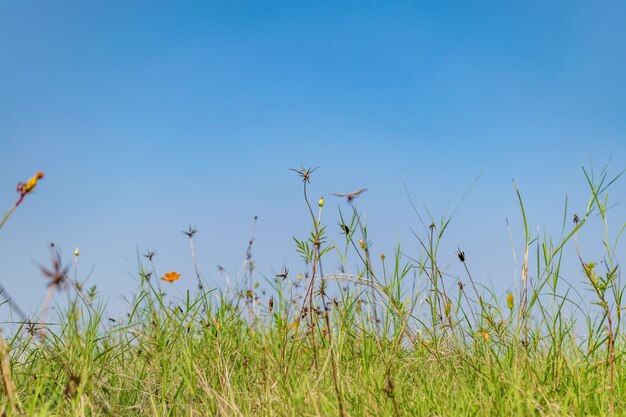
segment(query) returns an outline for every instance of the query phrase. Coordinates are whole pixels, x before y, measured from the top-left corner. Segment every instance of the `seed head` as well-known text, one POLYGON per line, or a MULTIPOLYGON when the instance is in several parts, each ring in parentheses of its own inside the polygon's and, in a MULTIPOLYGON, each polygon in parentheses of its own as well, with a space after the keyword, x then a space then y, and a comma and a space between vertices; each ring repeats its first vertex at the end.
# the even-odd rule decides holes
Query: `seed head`
POLYGON ((310 177, 313 172, 319 168, 320 167, 311 168, 313 167, 307 168, 302 167, 299 169, 289 169, 292 171, 296 172, 302 179, 304 183, 309 183, 310 181, 310 177))
POLYGON ((364 192, 367 191, 367 188, 363 188, 353 192, 347 193, 333 193, 333 195, 340 197, 345 197, 350 204, 354 198, 355 198, 364 192))
POLYGON ((48 285, 57 287, 61 286, 65 286, 68 276, 67 274, 70 266, 63 267, 60 255, 58 251, 54 250, 52 256, 51 263, 52 267, 48 268, 40 266, 41 274, 50 280, 48 285))
POLYGON ((190 239, 194 237, 198 230, 196 228, 192 228, 191 224, 186 231, 182 231, 182 233, 189 237, 190 239))

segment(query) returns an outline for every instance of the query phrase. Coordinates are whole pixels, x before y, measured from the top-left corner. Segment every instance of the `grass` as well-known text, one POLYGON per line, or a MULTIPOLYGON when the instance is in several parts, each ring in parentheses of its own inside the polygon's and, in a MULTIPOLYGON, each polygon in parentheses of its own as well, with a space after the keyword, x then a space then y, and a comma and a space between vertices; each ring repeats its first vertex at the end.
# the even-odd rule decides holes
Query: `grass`
MULTIPOLYGON (((330 241, 323 219, 324 200, 312 204, 307 188, 315 169, 294 169, 301 179, 305 206, 310 216, 310 234, 304 239, 294 238, 297 253, 306 261, 307 270, 295 276, 286 270, 269 282, 271 290, 266 294, 254 284, 251 238, 239 289, 208 289, 195 263, 194 229, 183 232, 188 236, 199 288, 182 299, 172 299, 162 290, 162 284, 154 272, 154 253, 147 253, 137 266, 139 286, 122 321, 109 320, 94 288, 87 290, 71 277, 54 247, 51 269, 41 269, 49 280, 49 294, 37 320, 25 318, 7 339, 0 337, 0 368, 3 385, 0 407, 1 415, 18 416, 200 416, 209 415, 232 416, 501 416, 626 415, 624 351, 625 339, 621 323, 624 288, 616 252, 623 227, 613 232, 608 225, 608 189, 621 174, 610 178, 605 168, 597 177, 583 170, 591 196, 585 213, 572 215, 565 206, 561 239, 531 236, 521 192, 515 186, 524 223, 524 242, 521 272, 515 291, 502 296, 474 281, 464 251, 456 253, 466 275, 452 278, 439 268, 438 249, 451 219, 445 216, 438 222, 419 217, 424 227, 415 237, 422 250, 419 260, 406 257, 399 246, 394 255, 372 262, 367 226, 353 200, 363 191, 345 194, 349 211, 340 213, 343 242, 330 241), (593 309, 586 308, 561 276, 564 248, 576 250, 578 269, 593 300, 593 309), (579 245, 579 234, 592 217, 602 220, 602 260, 587 260, 579 245), (68 300, 55 318, 47 317, 49 299, 60 292, 68 300), (330 255, 338 257, 342 265, 337 272, 327 272, 326 261, 330 255), (346 273, 344 267, 355 259, 362 267, 355 274, 346 273)), ((38 181, 22 184, 19 202, 3 217, 0 228, 38 181)), ((5 292, 5 305, 22 315, 5 292)))

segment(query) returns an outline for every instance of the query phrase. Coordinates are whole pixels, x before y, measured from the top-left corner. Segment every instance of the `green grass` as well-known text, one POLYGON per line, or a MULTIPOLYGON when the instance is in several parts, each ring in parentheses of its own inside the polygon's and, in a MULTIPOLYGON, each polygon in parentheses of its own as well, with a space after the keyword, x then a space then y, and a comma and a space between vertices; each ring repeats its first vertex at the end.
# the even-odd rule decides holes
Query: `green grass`
MULTIPOLYGON (((0 409, 2 415, 49 416, 319 416, 551 416, 626 415, 625 339, 621 323, 624 286, 615 254, 623 227, 612 231, 608 225, 608 190, 617 177, 584 173, 590 192, 588 209, 573 221, 566 204, 560 239, 531 235, 520 190, 518 194, 525 239, 516 293, 498 294, 474 282, 463 251, 457 253, 466 275, 452 278, 439 269, 438 249, 450 220, 446 215, 439 221, 419 217, 424 230, 415 237, 422 250, 419 260, 406 258, 399 246, 395 254, 372 261, 367 226, 352 199, 348 195, 348 212, 341 212, 343 241, 334 243, 327 237, 323 216, 323 202, 311 205, 307 187, 314 169, 294 170, 301 176, 305 207, 310 216, 310 236, 295 240, 295 249, 309 265, 303 276, 287 273, 270 280, 267 294, 253 282, 252 239, 239 289, 209 289, 197 271, 198 290, 174 300, 162 289, 165 285, 157 279, 151 254, 140 260, 137 275, 138 287, 121 322, 108 319, 94 289, 87 290, 70 278, 56 254, 49 274, 50 295, 62 290, 67 301, 56 317, 46 317, 47 304, 38 320, 27 321, 0 343, 2 390, 0 409), (583 307, 560 276, 565 248, 578 254, 578 269, 595 304, 583 307), (578 246, 579 233, 592 219, 601 219, 603 258, 588 261, 578 246), (345 265, 357 262, 362 266, 356 274, 329 271, 325 260, 334 255, 345 265)), ((192 228, 187 232, 195 265, 192 228)))

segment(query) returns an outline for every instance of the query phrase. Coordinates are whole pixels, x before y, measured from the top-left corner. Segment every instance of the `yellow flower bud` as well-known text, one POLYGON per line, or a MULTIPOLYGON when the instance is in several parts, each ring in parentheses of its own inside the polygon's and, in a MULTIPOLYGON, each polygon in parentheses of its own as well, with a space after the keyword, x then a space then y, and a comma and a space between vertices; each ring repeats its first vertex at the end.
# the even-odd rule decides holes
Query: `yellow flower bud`
POLYGON ((319 199, 318 204, 320 208, 323 207, 324 203, 324 198, 323 196, 319 199))
POLYGON ((365 249, 365 242, 361 239, 359 240, 359 244, 361 248, 361 249, 365 249))
POLYGON ((44 174, 42 172, 38 172, 32 177, 31 177, 23 187, 22 194, 26 194, 32 191, 32 190, 36 185, 39 179, 43 178, 44 174))
POLYGON ((78 246, 77 248, 76 246, 74 253, 75 257, 78 257, 80 253, 79 250, 78 246))
POLYGON ((381 260, 384 261, 385 259, 386 258, 384 253, 383 252, 380 256, 381 260))
POLYGON ((509 292, 507 296, 507 304, 509 309, 513 309, 514 307, 514 296, 513 294, 509 292))

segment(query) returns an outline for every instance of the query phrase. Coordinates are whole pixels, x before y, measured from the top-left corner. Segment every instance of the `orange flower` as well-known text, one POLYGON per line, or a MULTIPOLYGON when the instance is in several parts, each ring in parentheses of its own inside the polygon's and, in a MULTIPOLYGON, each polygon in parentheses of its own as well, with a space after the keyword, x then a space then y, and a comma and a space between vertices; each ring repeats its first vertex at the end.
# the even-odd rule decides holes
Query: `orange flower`
POLYGON ((181 276, 181 274, 173 271, 171 272, 167 272, 166 271, 165 276, 161 277, 161 280, 169 282, 172 282, 178 280, 181 276))

